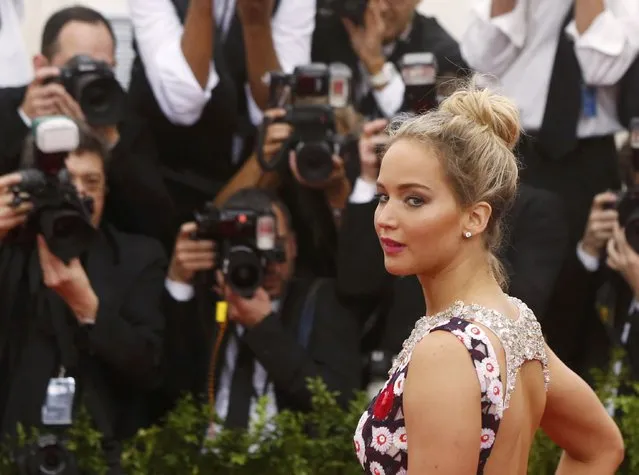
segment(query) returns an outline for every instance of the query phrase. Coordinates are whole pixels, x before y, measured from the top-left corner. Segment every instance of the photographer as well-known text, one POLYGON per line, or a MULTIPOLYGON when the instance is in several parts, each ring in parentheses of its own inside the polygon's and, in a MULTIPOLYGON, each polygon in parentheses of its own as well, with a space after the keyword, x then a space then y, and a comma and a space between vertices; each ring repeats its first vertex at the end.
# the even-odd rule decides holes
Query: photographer
POLYGON ((312 58, 314 62, 340 62, 350 66, 354 73, 354 89, 356 110, 369 118, 380 117, 391 118, 399 112, 419 112, 428 107, 432 107, 436 101, 436 83, 465 74, 466 64, 462 57, 457 43, 434 18, 426 17, 417 12, 418 0, 363 0, 348 2, 337 0, 319 0, 317 24, 313 39, 312 58), (412 54, 432 53, 433 57, 427 63, 414 65, 435 72, 421 87, 406 83, 403 74, 410 65, 403 63, 412 54), (429 104, 421 104, 425 96, 433 96, 429 104))
MULTIPOLYGON (((337 278, 339 295, 359 310, 360 318, 366 321, 364 346, 366 351, 381 350, 375 357, 383 356, 384 361, 373 363, 374 377, 385 377, 391 358, 396 355, 419 317, 425 314, 425 304, 419 281, 413 276, 395 278, 385 271, 383 254, 374 225, 376 183, 383 151, 388 140, 385 130, 388 121, 381 119, 365 124, 359 143, 361 172, 355 183, 345 211, 339 238, 338 271, 337 278)), ((509 274, 508 293, 527 302, 544 325, 552 290, 567 251, 567 231, 561 205, 552 194, 524 185, 520 189, 513 206, 506 214, 506 235, 498 255, 509 274)), ((427 206, 438 206, 434 203, 427 206)))
POLYGON ((360 380, 359 340, 360 330, 357 320, 337 300, 332 279, 294 279, 296 260, 296 241, 286 207, 266 191, 255 189, 242 189, 227 200, 220 212, 198 222, 185 224, 178 238, 165 285, 174 301, 167 311, 167 335, 171 335, 166 344, 167 380, 165 395, 170 402, 186 390, 200 397, 205 394, 227 427, 245 427, 255 416, 255 400, 267 395, 269 416, 282 409, 305 411, 311 408, 311 396, 307 388, 307 378, 321 377, 331 390, 340 391, 340 402, 346 403, 360 380), (254 249, 263 239, 277 243, 277 257, 268 258, 263 268, 263 277, 248 289, 242 275, 258 275, 257 271, 239 272, 233 252, 244 245, 254 249), (216 293, 212 291, 210 283, 197 287, 196 279, 213 268, 228 270, 223 275, 217 271, 216 293), (211 316, 220 297, 228 303, 228 313, 217 311, 217 325, 211 316), (232 229, 249 229, 254 234, 257 229, 258 237, 229 235, 232 229), (251 216, 258 220, 275 218, 274 228, 253 223, 251 216), (213 347, 218 348, 217 360, 211 357, 213 347), (193 241, 194 234, 203 238, 193 241), (249 226, 238 228, 238 222, 249 226))
POLYGON ((315 0, 233 0, 225 1, 195 0, 130 0, 130 5, 138 56, 133 64, 130 91, 136 111, 149 120, 160 151, 160 163, 182 219, 188 219, 193 209, 214 196, 254 149, 255 127, 262 119, 262 110, 267 107, 268 87, 263 80, 266 73, 272 71, 290 72, 296 65, 309 63, 311 37, 314 25, 315 0))
MULTIPOLYGON (((29 427, 38 427, 42 435, 52 431, 63 442, 64 428, 72 423, 73 415, 83 405, 104 437, 103 444, 108 462, 116 474, 119 463, 119 441, 133 435, 138 428, 148 423, 150 417, 144 404, 146 392, 159 383, 158 365, 163 335, 164 320, 161 311, 162 286, 166 261, 160 245, 146 237, 120 233, 102 219, 107 189, 105 166, 108 154, 101 141, 66 118, 52 118, 34 123, 34 138, 23 158, 24 164, 31 167, 0 178, 0 378, 3 382, 0 392, 0 426, 2 435, 15 437, 18 423, 29 433, 29 427), (64 150, 72 150, 66 157, 62 149, 42 150, 38 147, 63 145, 74 137, 78 140, 64 150), (63 406, 55 396, 61 387, 65 388, 63 406)), ((60 441, 53 460, 71 463, 60 441)), ((22 463, 35 464, 43 455, 37 448, 22 463)))
POLYGON ((0 89, 0 173, 8 173, 17 169, 24 142, 36 118, 53 115, 64 115, 89 124, 94 132, 107 142, 111 150, 111 163, 109 171, 110 198, 105 213, 111 223, 123 231, 143 234, 161 240, 170 250, 175 230, 171 221, 173 205, 159 172, 155 143, 146 124, 129 109, 128 100, 114 76, 115 60, 115 37, 108 21, 97 11, 81 6, 74 6, 57 11, 47 20, 42 33, 41 52, 33 58, 35 77, 29 86, 0 89))
POLYGON ((298 273, 306 272, 316 276, 334 277, 337 240, 336 230, 341 220, 341 215, 351 190, 349 175, 353 175, 352 168, 358 168, 357 160, 351 159, 351 145, 357 143, 350 138, 358 131, 360 119, 350 104, 350 89, 351 71, 341 65, 314 64, 297 67, 291 75, 276 74, 271 77, 270 103, 287 104, 284 108, 273 107, 266 111, 258 136, 258 150, 229 181, 216 197, 215 202, 220 204, 239 189, 253 186, 274 191, 280 196, 290 210, 299 248, 298 273))
POLYGON ((548 342, 566 359, 573 369, 592 381, 590 371, 593 367, 606 368, 613 348, 622 347, 627 352, 626 359, 633 378, 639 378, 639 327, 636 323, 639 307, 636 300, 639 295, 639 252, 636 231, 636 212, 639 208, 637 193, 639 178, 637 174, 637 159, 630 159, 631 154, 637 155, 639 150, 625 146, 622 151, 622 162, 629 165, 630 172, 626 174, 626 192, 606 192, 595 195, 583 236, 565 262, 553 302, 553 314, 547 329, 548 342))

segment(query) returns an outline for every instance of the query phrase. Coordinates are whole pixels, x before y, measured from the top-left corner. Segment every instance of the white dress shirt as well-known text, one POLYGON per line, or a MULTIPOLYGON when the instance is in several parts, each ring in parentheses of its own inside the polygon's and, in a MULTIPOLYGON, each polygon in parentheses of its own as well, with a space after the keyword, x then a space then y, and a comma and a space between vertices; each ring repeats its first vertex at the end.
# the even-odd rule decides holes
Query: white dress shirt
MULTIPOLYGON (((170 0, 129 0, 130 11, 139 52, 151 87, 161 110, 171 122, 180 125, 191 125, 197 122, 214 89, 220 83, 213 60, 210 65, 207 83, 203 89, 196 79, 181 50, 181 40, 184 29, 170 0)), ((272 20, 271 26, 275 51, 283 71, 291 72, 296 66, 310 63, 311 39, 315 24, 315 0, 282 0, 280 5, 272 20)), ((235 9, 235 0, 219 1, 214 1, 216 21, 225 36, 228 31, 235 9)), ((253 124, 260 124, 263 114, 251 96, 249 84, 245 84, 251 118, 253 124)))
MULTIPOLYGON (((238 339, 245 333, 245 328, 240 325, 235 325, 236 334, 229 338, 225 353, 215 401, 215 412, 223 421, 228 413, 232 379, 238 356, 238 339)), ((258 396, 252 398, 249 411, 249 421, 255 422, 258 418, 257 409, 258 399, 263 396, 267 397, 266 413, 269 420, 278 413, 274 384, 269 380, 267 371, 259 362, 255 361, 253 380, 254 393, 258 396)), ((166 289, 176 301, 190 301, 194 295, 194 288, 190 285, 176 282, 166 278, 165 283, 166 289)), ((272 312, 278 311, 280 302, 276 300, 272 302, 272 312)), ((219 432, 218 427, 215 432, 219 432)))
MULTIPOLYGON (((473 0, 473 5, 470 24, 462 39, 461 48, 462 54, 472 68, 493 78, 494 85, 519 105, 524 128, 531 132, 539 131, 542 124, 560 31, 573 0, 518 0, 513 11, 490 19, 492 0, 473 0)), ((606 10, 598 16, 584 33, 579 35, 574 20, 566 27, 566 33, 574 39, 576 54, 581 67, 585 83, 597 87, 597 115, 589 117, 582 115, 578 126, 578 137, 582 138, 612 134, 622 129, 617 117, 617 92, 615 86, 627 70, 639 51, 639 2, 635 0, 605 0, 606 10)))
POLYGON ((21 20, 24 8, 23 0, 2 0, 0 3, 0 87, 12 87, 23 86, 31 82, 33 77, 33 70, 23 37, 21 27, 21 20))

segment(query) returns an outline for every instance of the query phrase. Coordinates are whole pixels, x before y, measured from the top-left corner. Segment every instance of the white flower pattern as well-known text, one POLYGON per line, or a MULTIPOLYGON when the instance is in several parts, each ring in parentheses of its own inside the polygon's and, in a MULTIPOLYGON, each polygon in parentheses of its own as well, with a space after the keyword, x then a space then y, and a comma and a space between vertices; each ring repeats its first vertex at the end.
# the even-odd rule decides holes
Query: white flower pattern
POLYGON ((393 435, 393 443, 399 450, 407 451, 407 435, 405 427, 401 426, 403 427, 398 428, 393 435))
POLYGON ((384 455, 390 448, 393 441, 393 437, 389 429, 385 427, 374 427, 372 431, 372 436, 371 447, 384 455))
POLYGON ((495 439, 495 433, 492 429, 484 428, 482 431, 481 435, 480 442, 481 449, 486 449, 492 447, 494 443, 495 439))
POLYGON ((376 462, 372 462, 370 465, 370 471, 371 475, 385 475, 385 472, 383 468, 380 463, 376 462))

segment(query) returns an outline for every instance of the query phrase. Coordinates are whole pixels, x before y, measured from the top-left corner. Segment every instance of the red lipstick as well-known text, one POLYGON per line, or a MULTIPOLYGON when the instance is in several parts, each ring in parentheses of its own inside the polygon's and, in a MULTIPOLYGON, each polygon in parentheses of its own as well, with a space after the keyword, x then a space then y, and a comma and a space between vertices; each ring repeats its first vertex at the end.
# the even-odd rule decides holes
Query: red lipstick
POLYGON ((380 238, 380 242, 383 250, 385 254, 390 255, 395 255, 403 251, 406 246, 403 244, 388 238, 380 238))

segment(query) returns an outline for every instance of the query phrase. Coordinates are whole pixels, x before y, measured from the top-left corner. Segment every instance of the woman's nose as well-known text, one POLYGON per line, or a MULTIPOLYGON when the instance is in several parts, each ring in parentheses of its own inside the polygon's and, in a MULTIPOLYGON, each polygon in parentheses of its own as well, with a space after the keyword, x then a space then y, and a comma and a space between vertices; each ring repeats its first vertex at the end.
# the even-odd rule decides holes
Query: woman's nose
POLYGON ((390 202, 386 202, 382 207, 378 207, 377 211, 375 215, 375 226, 384 229, 392 229, 397 227, 397 222, 396 215, 393 209, 394 205, 390 202))

